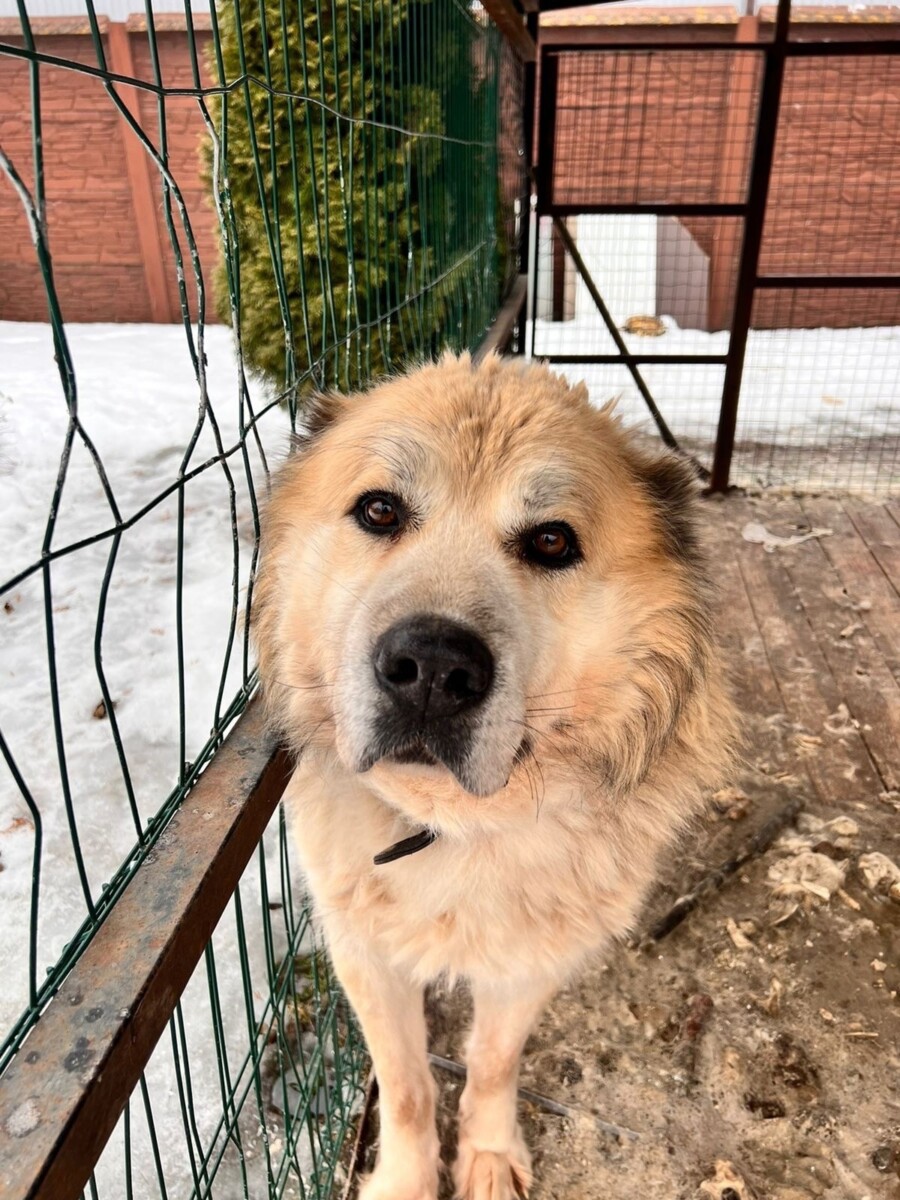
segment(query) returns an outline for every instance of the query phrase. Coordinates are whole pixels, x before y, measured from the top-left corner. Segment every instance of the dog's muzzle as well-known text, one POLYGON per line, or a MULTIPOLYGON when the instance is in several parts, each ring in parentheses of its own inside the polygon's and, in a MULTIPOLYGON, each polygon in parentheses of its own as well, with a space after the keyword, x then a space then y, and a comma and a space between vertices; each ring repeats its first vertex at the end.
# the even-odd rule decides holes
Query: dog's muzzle
POLYGON ((375 677, 383 702, 378 721, 378 756, 404 762, 442 763, 457 774, 467 754, 478 718, 478 710, 490 694, 495 674, 493 653, 472 629, 438 615, 419 615, 399 621, 383 633, 375 645, 372 660, 375 677))

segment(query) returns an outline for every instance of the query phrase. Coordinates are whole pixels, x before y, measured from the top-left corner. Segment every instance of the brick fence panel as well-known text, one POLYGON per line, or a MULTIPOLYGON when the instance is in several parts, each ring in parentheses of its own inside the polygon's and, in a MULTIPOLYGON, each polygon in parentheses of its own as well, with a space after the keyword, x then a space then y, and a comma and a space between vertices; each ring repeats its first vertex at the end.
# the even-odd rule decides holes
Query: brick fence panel
MULTIPOLYGON (((48 237, 62 314, 67 321, 141 321, 181 319, 174 261, 163 219, 161 176, 149 158, 144 193, 136 197, 129 174, 125 141, 137 141, 106 93, 101 79, 51 65, 40 67, 40 83, 48 237), (166 281, 162 312, 154 310, 148 285, 147 239, 136 215, 142 207, 153 213, 158 227, 151 241, 166 281)), ((218 243, 217 220, 202 174, 200 152, 205 128, 194 98, 166 98, 170 169, 182 188, 195 233, 208 289, 207 318, 214 319, 211 295, 218 243)), ((0 320, 47 320, 47 303, 22 204, 4 175, 0 178, 0 320)), ((29 67, 24 61, 0 54, 0 142, 29 186, 33 185, 32 133, 29 67)), ((97 66, 86 22, 51 18, 35 23, 38 48, 43 53, 97 66), (77 28, 77 32, 46 32, 48 28, 77 28)), ((187 39, 183 29, 159 34, 165 83, 193 85, 187 39)), ((155 95, 120 85, 117 91, 128 106, 136 105, 139 119, 156 147, 160 147, 155 95)), ((139 28, 127 34, 138 78, 152 79, 146 35, 139 28)), ((17 21, 0 20, 2 39, 21 46, 17 21)), ((101 17, 104 52, 111 61, 110 24, 101 17)), ((189 282, 192 315, 196 315, 195 291, 189 282)), ((210 36, 202 31, 197 36, 202 48, 210 36)), ((182 245, 191 278, 190 259, 182 236, 182 245)))

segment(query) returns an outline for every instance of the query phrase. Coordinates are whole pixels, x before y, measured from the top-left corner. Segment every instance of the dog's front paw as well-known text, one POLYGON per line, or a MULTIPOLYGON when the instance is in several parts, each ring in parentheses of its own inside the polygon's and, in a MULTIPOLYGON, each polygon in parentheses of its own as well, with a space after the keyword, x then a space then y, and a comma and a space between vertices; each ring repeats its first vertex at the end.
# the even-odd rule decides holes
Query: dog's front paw
POLYGON ((460 1139, 457 1159, 453 1169, 457 1200, 524 1200, 528 1195, 532 1180, 530 1155, 518 1130, 516 1138, 507 1152, 480 1149, 465 1137, 460 1139))
POLYGON ((437 1196, 438 1180, 437 1169, 423 1164, 417 1167, 408 1165, 385 1162, 378 1164, 372 1174, 365 1179, 360 1188, 357 1200, 436 1200, 437 1196))

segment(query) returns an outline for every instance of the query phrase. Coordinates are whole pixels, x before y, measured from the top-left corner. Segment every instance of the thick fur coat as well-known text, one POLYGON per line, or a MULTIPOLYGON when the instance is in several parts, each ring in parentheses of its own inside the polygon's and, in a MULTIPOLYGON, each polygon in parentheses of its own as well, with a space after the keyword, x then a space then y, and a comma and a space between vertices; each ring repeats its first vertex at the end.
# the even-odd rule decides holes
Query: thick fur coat
POLYGON ((720 784, 735 728, 713 632, 710 582, 694 530, 695 485, 690 468, 672 454, 642 450, 609 410, 593 409, 585 395, 542 367, 490 358, 480 366, 449 356, 353 398, 324 398, 310 415, 308 430, 276 479, 267 513, 255 603, 255 631, 268 712, 298 758, 287 800, 304 870, 339 977, 362 1022, 380 1085, 381 1149, 377 1168, 364 1187, 364 1200, 435 1200, 439 1163, 422 1006, 422 986, 439 976, 468 978, 476 1003, 454 1178, 464 1200, 503 1200, 528 1193, 531 1165, 516 1122, 517 1063, 529 1030, 554 992, 584 961, 632 926, 664 850, 699 810, 705 790, 720 784), (424 828, 439 834, 425 849, 379 867, 374 855, 424 828))

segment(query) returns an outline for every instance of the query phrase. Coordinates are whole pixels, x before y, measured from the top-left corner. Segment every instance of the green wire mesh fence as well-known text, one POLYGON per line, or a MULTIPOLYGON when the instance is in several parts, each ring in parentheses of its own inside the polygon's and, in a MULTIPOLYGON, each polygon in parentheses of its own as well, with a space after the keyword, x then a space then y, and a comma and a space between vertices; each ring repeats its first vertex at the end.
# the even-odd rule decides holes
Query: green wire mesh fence
MULTIPOLYGON (((20 1054, 32 1027, 138 868, 151 854, 255 688, 248 628, 259 514, 268 475, 313 388, 349 389, 443 348, 475 348, 490 324, 516 265, 524 161, 520 64, 478 7, 453 0, 225 0, 216 8, 157 13, 151 3, 116 29, 89 1, 58 37, 19 0, 17 21, 0 29, 0 64, 29 97, 25 110, 0 109, 0 186, 29 230, 47 315, 43 324, 0 324, 3 453, 0 468, 5 566, 0 748, 7 769, 0 796, 0 941, 4 971, 0 1073, 20 1054), (158 230, 156 320, 180 317, 180 324, 128 327, 79 325, 91 269, 70 270, 71 204, 58 184, 60 163, 112 129, 124 127, 132 189, 144 178, 153 189, 145 211, 158 230), (94 105, 96 128, 58 118, 75 97, 94 105)), ((289 839, 281 815, 269 829, 89 1183, 91 1198, 328 1196, 342 1169, 340 1151, 360 1103, 366 1059, 292 876, 289 839)), ((115 301, 131 312, 125 285, 115 301)))

